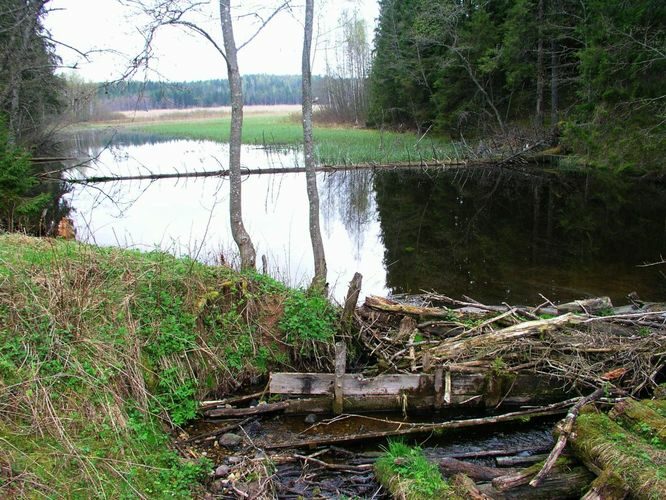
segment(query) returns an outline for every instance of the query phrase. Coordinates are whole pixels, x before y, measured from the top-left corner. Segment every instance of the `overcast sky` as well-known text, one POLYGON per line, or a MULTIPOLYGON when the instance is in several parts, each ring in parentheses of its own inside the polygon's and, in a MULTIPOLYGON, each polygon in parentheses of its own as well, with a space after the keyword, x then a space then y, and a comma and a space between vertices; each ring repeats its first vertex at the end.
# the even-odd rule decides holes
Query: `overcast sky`
MULTIPOLYGON (((48 15, 45 22, 54 39, 83 52, 98 51, 90 55, 90 62, 63 45, 57 45, 57 51, 66 66, 77 65, 76 74, 89 81, 104 81, 116 79, 127 67, 129 61, 139 53, 144 45, 140 30, 147 20, 130 7, 123 6, 119 0, 52 0, 49 5, 52 11, 48 15)), ((177 27, 165 27, 159 31, 154 43, 148 78, 154 80, 189 81, 226 78, 226 70, 223 59, 208 42, 177 27)), ((238 54, 241 73, 300 74, 303 37, 302 29, 303 4, 298 2, 290 13, 282 12, 247 46, 238 54)), ((338 19, 343 10, 357 10, 367 22, 370 42, 378 12, 377 0, 315 0, 315 13, 318 32, 313 71, 316 75, 324 73, 327 47, 333 47, 338 27, 338 19)), ((190 18, 206 29, 222 46, 219 23, 218 1, 211 1, 198 16, 190 18)), ((256 30, 257 19, 245 16, 235 20, 236 41, 239 46, 256 30)), ((265 13, 274 0, 246 1, 232 3, 232 17, 258 8, 265 13)))

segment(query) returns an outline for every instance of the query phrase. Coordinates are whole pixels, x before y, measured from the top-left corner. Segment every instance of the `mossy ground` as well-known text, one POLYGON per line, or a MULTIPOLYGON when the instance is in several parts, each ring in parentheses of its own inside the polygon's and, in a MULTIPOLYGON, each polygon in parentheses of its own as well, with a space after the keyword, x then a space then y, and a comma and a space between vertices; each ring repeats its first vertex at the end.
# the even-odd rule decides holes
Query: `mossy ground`
POLYGON ((169 431, 195 417, 198 400, 208 396, 221 396, 260 379, 270 370, 319 363, 315 354, 326 353, 334 337, 335 312, 325 300, 285 286, 261 274, 240 274, 224 266, 206 266, 187 258, 181 260, 161 252, 145 253, 14 235, 0 235, 0 496, 68 498, 190 497, 199 479, 210 471, 211 463, 184 461, 170 446, 169 431))

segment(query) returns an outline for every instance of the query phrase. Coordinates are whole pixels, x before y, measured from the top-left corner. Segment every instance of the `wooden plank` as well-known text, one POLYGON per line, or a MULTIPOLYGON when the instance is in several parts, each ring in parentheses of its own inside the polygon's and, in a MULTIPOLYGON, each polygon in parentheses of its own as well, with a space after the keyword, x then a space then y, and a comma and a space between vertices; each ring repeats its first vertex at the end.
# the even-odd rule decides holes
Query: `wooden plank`
POLYGON ((324 394, 333 394, 333 387, 335 379, 335 374, 309 373, 272 373, 270 377, 269 391, 274 394, 309 394, 313 395, 324 394))
MULTIPOLYGON (((445 369, 442 380, 437 381, 437 374, 388 374, 366 378, 359 374, 343 374, 340 378, 342 392, 345 398, 352 396, 374 396, 406 394, 409 398, 434 397, 439 391, 444 393, 444 403, 449 404, 478 395, 483 395, 487 389, 487 375, 480 373, 452 373, 445 369)), ((519 374, 514 381, 505 388, 500 388, 495 395, 505 404, 526 403, 541 399, 545 401, 560 400, 567 397, 557 382, 530 374, 519 374)), ((272 373, 270 380, 269 389, 272 394, 299 395, 323 395, 334 396, 336 375, 329 373, 272 373)))
MULTIPOLYGON (((343 379, 343 386, 345 395, 398 395, 407 392, 418 392, 419 390, 428 386, 432 388, 432 377, 427 375, 407 374, 400 374, 380 375, 376 377, 369 378, 365 378, 361 375, 355 374, 346 374, 343 379)), ((432 393, 432 389, 428 392, 432 393)))
MULTIPOLYGON (((422 387, 426 386, 431 377, 427 375, 405 374, 382 375, 370 378, 366 378, 359 374, 344 374, 341 378, 343 395, 397 395, 406 391, 415 391, 422 387)), ((332 374, 310 373, 272 373, 269 387, 270 393, 279 394, 322 395, 333 395, 336 375, 332 374)))

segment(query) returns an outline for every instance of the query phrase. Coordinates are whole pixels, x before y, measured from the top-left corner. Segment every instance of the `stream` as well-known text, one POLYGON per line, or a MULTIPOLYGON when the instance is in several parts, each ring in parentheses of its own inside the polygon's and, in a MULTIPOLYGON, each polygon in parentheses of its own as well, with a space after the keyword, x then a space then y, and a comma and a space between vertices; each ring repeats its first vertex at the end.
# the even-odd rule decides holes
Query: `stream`
MULTIPOLYGON (((304 416, 278 416, 252 420, 244 425, 240 435, 245 437, 245 445, 238 447, 219 446, 216 439, 196 443, 194 447, 198 453, 209 458, 226 473, 242 470, 255 460, 269 456, 276 465, 271 478, 275 496, 282 499, 311 498, 337 499, 342 497, 383 499, 392 497, 377 483, 372 467, 375 460, 385 450, 386 440, 367 440, 312 449, 263 451, 265 446, 298 441, 305 435, 312 437, 327 437, 344 436, 352 433, 386 429, 387 422, 411 423, 440 421, 464 417, 461 411, 449 411, 434 415, 418 415, 407 418, 403 414, 387 413, 333 417, 321 416, 321 420, 314 424, 306 420, 304 416), (329 470, 316 461, 311 462, 304 458, 294 459, 300 452, 300 457, 310 456, 327 464, 335 464, 341 470, 329 470)), ((528 423, 505 425, 421 436, 404 440, 410 444, 420 446, 428 460, 437 461, 446 458, 459 458, 481 465, 497 467, 497 457, 514 456, 529 460, 530 456, 549 451, 553 444, 552 427, 554 419, 548 418, 528 423)), ((201 420, 186 428, 187 433, 199 435, 216 428, 218 423, 201 420)), ((225 490, 233 499, 233 494, 228 491, 225 475, 212 482, 210 489, 215 494, 224 496, 225 490)), ((247 492, 258 486, 247 483, 247 492)))

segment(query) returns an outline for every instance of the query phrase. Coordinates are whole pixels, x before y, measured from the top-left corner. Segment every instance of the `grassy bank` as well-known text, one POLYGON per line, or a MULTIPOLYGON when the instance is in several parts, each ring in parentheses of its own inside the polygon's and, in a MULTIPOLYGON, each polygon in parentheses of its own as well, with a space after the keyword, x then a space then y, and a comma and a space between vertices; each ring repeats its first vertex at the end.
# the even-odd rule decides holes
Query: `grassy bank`
POLYGON ((158 252, 144 253, 13 235, 0 235, 0 497, 105 498, 158 498, 189 497, 212 465, 204 460, 184 460, 170 445, 170 433, 196 415, 198 399, 225 395, 245 383, 258 382, 270 369, 304 367, 318 363, 316 354, 326 353, 334 334, 335 312, 324 299, 289 289, 267 277, 254 274, 239 274, 226 267, 212 267, 158 252))
MULTIPOLYGON (((449 141, 427 135, 422 139, 412 132, 402 133, 337 126, 315 126, 314 135, 317 160, 324 164, 342 164, 368 162, 384 163, 441 159, 455 156, 455 151, 449 141)), ((247 144, 281 147, 299 147, 303 140, 303 134, 300 119, 284 114, 255 114, 244 117, 243 142, 247 144)), ((132 125, 133 129, 175 138, 204 139, 228 143, 230 120, 228 116, 214 119, 198 120, 170 120, 132 125)))

